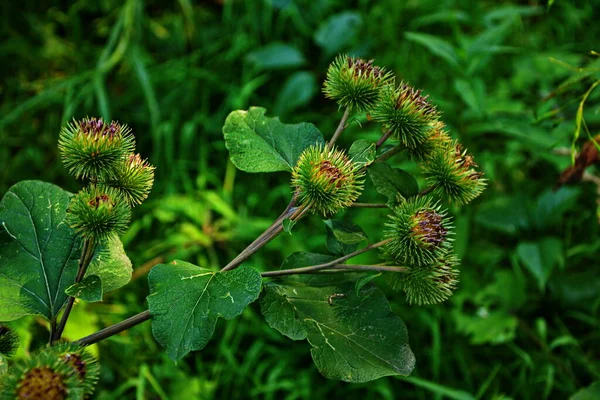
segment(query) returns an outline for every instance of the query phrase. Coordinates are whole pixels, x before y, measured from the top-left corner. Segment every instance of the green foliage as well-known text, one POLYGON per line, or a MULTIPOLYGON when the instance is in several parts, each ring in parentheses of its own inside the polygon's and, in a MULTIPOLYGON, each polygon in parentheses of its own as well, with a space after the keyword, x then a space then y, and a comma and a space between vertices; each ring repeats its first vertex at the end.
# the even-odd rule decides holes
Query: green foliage
POLYGON ((376 144, 367 140, 362 139, 355 141, 349 149, 348 154, 352 162, 358 165, 363 166, 368 166, 374 162, 376 154, 376 144))
POLYGON ((405 199, 407 199, 418 194, 419 190, 417 181, 412 175, 401 169, 397 168, 392 168, 389 164, 381 163, 374 163, 368 170, 369 176, 378 193, 388 197, 388 204, 396 204, 399 200, 398 195, 405 199))
POLYGON ((65 288, 65 293, 69 296, 81 299, 88 302, 97 302, 102 300, 103 288, 101 279, 95 275, 89 275, 79 282, 73 284, 66 289, 65 288))
POLYGON ((408 336, 404 322, 391 312, 384 294, 373 285, 366 285, 357 294, 354 289, 354 283, 335 276, 314 276, 288 278, 267 283, 260 302, 262 312, 269 325, 293 340, 307 339, 312 346, 311 355, 319 371, 326 377, 351 382, 364 382, 390 375, 408 375, 414 368, 415 358, 408 345, 408 336))
POLYGON ((56 316, 67 300, 65 290, 75 278, 79 257, 80 241, 69 227, 65 223, 65 217, 71 194, 52 184, 36 181, 24 181, 13 186, 4 196, 0 204, 0 224, 3 228, 0 232, 0 256, 2 260, 0 267, 0 320, 8 321, 35 314, 43 316, 49 320, 56 316))
POLYGON ((150 288, 150 294, 147 299, 152 319, 152 326, 154 337, 166 349, 168 356, 176 362, 191 351, 203 349, 212 337, 218 317, 230 320, 240 315, 247 306, 259 297, 262 281, 258 272, 252 268, 244 267, 228 272, 213 272, 182 261, 175 261, 171 264, 160 264, 154 267, 148 277, 150 288))
POLYGON ((97 245, 93 256, 86 272, 85 277, 96 276, 101 277, 102 289, 102 293, 106 293, 111 292, 124 286, 131 280, 132 272, 132 264, 124 249, 121 240, 113 236, 104 243, 97 245))
MULTIPOLYGON (((407 307, 403 294, 386 293, 396 313, 407 323, 418 367, 408 379, 385 378, 365 384, 346 385, 322 378, 311 363, 306 346, 291 344, 266 325, 253 304, 238 318, 215 328, 220 339, 175 365, 153 341, 148 323, 91 348, 102 356, 103 370, 97 399, 140 398, 325 399, 335 397, 391 400, 395 398, 514 399, 567 398, 598 381, 598 274, 595 267, 599 250, 595 184, 587 181, 552 192, 557 177, 571 162, 562 152, 571 148, 580 98, 598 78, 598 58, 586 52, 597 48, 598 26, 594 18, 598 2, 477 2, 462 0, 442 4, 429 0, 416 2, 265 1, 204 2, 108 1, 40 5, 36 0, 3 3, 0 123, 0 193, 22 179, 44 179, 76 193, 79 184, 67 178, 56 148, 57 131, 69 120, 97 114, 126 121, 137 133, 138 150, 157 167, 157 181, 149 200, 133 210, 133 223, 122 240, 137 271, 128 289, 111 294, 108 302, 76 307, 66 332, 108 326, 143 310, 147 286, 143 277, 150 266, 161 260, 186 259, 211 270, 222 266, 271 222, 289 199, 289 182, 279 173, 252 179, 227 164, 227 151, 221 140, 223 122, 230 111, 261 104, 288 123, 313 121, 327 137, 337 127, 336 104, 324 101, 316 89, 334 53, 344 51, 359 57, 371 57, 417 87, 424 88, 443 116, 448 135, 463 142, 476 157, 489 188, 467 207, 450 209, 457 227, 455 250, 462 260, 461 283, 450 302, 434 307, 407 307), (562 249, 543 290, 516 252, 520 243, 538 243, 548 236, 562 241, 562 249), (275 42, 295 50, 274 55, 275 65, 259 66, 248 55, 275 42), (313 91, 296 83, 284 98, 282 93, 297 74, 314 83, 313 91), (576 342, 551 347, 554 340, 569 336, 576 342)), ((260 270, 274 269, 288 254, 299 251, 325 252, 323 223, 313 216, 254 255, 251 265, 260 270)), ((367 116, 356 115, 337 145, 349 145, 358 138, 376 142, 380 133, 367 116)), ((374 239, 385 221, 385 209, 362 212, 349 208, 342 217, 360 225, 374 239)), ((22 338, 16 359, 44 344, 30 339, 43 328, 33 316, 11 323, 22 338)), ((582 110, 577 149, 588 133, 598 133, 597 88, 589 95, 582 110)), ((421 190, 429 188, 421 174, 399 154, 389 165, 415 175, 421 190)), ((368 180, 361 202, 379 201, 368 180)), ((375 256, 363 255, 359 262, 376 262, 375 256)), ((586 172, 598 174, 593 165, 586 172)))
MULTIPOLYGON (((0 234, 0 256, 3 261, 0 267, 0 300, 1 306, 0 319, 7 322, 28 315, 39 314, 50 320, 56 316, 64 305, 68 297, 65 291, 75 279, 77 272, 81 241, 66 223, 66 210, 73 195, 54 185, 37 181, 24 181, 12 187, 5 195, 0 204, 0 223, 2 227, 0 234)), ((109 253, 97 254, 93 260, 93 267, 89 271, 90 275, 95 275, 104 285, 103 291, 98 292, 98 285, 94 286, 95 298, 106 292, 114 290, 126 284, 131 277, 131 263, 127 264, 128 259, 123 253, 122 245, 118 238, 114 238, 108 243, 109 253)))
POLYGON ((226 145, 230 153, 231 160, 237 168, 247 172, 264 172, 291 171, 304 150, 314 145, 320 145, 324 143, 322 134, 313 124, 305 123, 290 125, 281 123, 278 118, 271 118, 265 117, 266 109, 258 107, 252 107, 248 111, 238 110, 229 114, 223 127, 223 133, 226 145))

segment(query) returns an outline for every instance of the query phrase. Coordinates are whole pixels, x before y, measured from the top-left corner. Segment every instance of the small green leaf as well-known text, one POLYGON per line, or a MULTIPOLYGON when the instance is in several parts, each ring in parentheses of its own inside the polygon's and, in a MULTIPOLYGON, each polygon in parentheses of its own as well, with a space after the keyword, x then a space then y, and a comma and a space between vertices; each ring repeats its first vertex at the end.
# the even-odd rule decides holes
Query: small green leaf
POLYGON ((68 295, 89 302, 97 302, 102 300, 103 289, 101 279, 96 275, 89 275, 84 278, 81 282, 73 284, 66 289, 65 292, 68 295))
POLYGON ((357 225, 351 222, 342 220, 328 220, 324 221, 326 225, 332 232, 337 240, 344 244, 356 244, 362 242, 363 240, 367 240, 367 237, 362 229, 357 225))
POLYGON ((577 204, 577 200, 581 192, 578 188, 575 188, 563 186, 559 190, 555 191, 550 189, 546 191, 538 198, 536 207, 534 220, 539 230, 542 230, 553 225, 558 224, 563 220, 563 214, 577 204))
POLYGON ((320 25, 314 35, 315 43, 331 55, 350 48, 357 39, 363 24, 362 18, 359 13, 352 11, 345 11, 332 16, 322 23, 320 25))
POLYGON ((132 273, 132 264, 124 250, 121 240, 117 237, 112 237, 105 243, 97 247, 91 262, 86 273, 86 277, 94 275, 99 276, 102 282, 102 293, 107 293, 122 287, 130 281, 132 273))
POLYGON ((454 47, 448 42, 436 36, 428 34, 413 32, 406 32, 404 37, 408 40, 423 45, 432 53, 440 57, 449 63, 453 67, 459 67, 459 59, 454 47))
POLYGON ((517 254, 524 265, 536 279, 540 290, 543 290, 549 277, 556 265, 563 262, 563 250, 562 241, 555 237, 546 237, 536 242, 522 242, 517 245, 517 254))
POLYGON ((293 233, 291 232, 296 222, 288 218, 287 218, 282 221, 283 231, 291 235, 293 233))
POLYGON ((258 298, 261 290, 262 279, 259 272, 249 267, 242 267, 226 272, 216 272, 181 261, 175 261, 171 264, 157 264, 148 275, 150 294, 147 298, 152 319, 152 330, 155 338, 165 348, 170 358, 176 361, 182 358, 191 351, 200 350, 204 348, 212 336, 219 317, 229 320, 241 314, 246 307, 258 298))
POLYGON ((318 87, 317 80, 314 74, 306 71, 300 71, 291 75, 287 80, 277 97, 274 110, 275 114, 281 116, 309 103, 318 91, 318 87))
POLYGON ((231 160, 238 169, 248 172, 264 172, 291 171, 296 164, 299 157, 304 150, 313 145, 324 145, 324 139, 320 131, 312 124, 307 123, 291 124, 282 124, 278 118, 265 117, 266 109, 252 106, 248 111, 242 110, 233 111, 227 118, 223 127, 223 132, 226 146, 230 153, 231 160))
POLYGON ((515 235, 522 231, 525 231, 531 228, 528 199, 523 196, 517 196, 513 197, 497 197, 482 205, 475 217, 476 223, 490 230, 503 233, 510 235, 515 235))
POLYGON ((409 375, 414 368, 415 358, 408 344, 408 335, 404 324, 401 319, 391 312, 387 300, 382 292, 373 285, 363 287, 358 296, 355 291, 355 282, 346 275, 342 276, 337 275, 322 275, 300 276, 279 280, 267 283, 260 301, 261 310, 269 325, 295 341, 307 338, 312 347, 311 355, 318 369, 325 377, 350 382, 365 382, 391 375, 409 375))
POLYGON ((281 265, 280 269, 290 269, 304 267, 309 266, 318 265, 334 260, 336 257, 330 255, 326 255, 306 252, 295 252, 286 258, 281 265))
POLYGON ((578 346, 578 342, 573 336, 567 335, 563 335, 553 339, 549 346, 550 349, 553 350, 558 347, 569 345, 571 345, 578 346))
POLYGON ((325 223, 327 231, 326 244, 328 249, 332 254, 341 255, 345 255, 354 251, 358 248, 358 244, 367 238, 363 231, 359 226, 347 221, 339 220, 326 220, 325 223))
POLYGON ((454 319, 458 330, 470 336, 472 344, 479 345, 488 343, 491 344, 499 344, 509 342, 513 340, 516 334, 516 330, 518 326, 518 322, 517 318, 503 310, 491 311, 485 308, 481 308, 473 315, 468 314, 455 310, 454 315, 454 319))
POLYGON ((397 201, 397 196, 399 193, 402 197, 407 198, 417 195, 419 192, 418 184, 414 177, 408 173, 398 168, 393 168, 389 165, 385 163, 374 163, 368 169, 369 177, 370 177, 378 193, 379 193, 388 197, 388 201, 393 203, 397 201))
POLYGON ((359 296, 362 289, 362 288, 376 278, 382 275, 381 273, 376 273, 372 274, 367 274, 363 276, 356 281, 355 288, 356 295, 359 296))
POLYGON ((0 203, 0 321, 14 320, 24 316, 38 314, 50 320, 57 315, 68 299, 64 289, 75 281, 80 253, 80 241, 64 221, 71 194, 54 185, 38 181, 22 181, 11 187, 0 203))
POLYGON ((373 163, 375 159, 376 153, 376 143, 367 140, 361 139, 354 142, 349 149, 348 153, 350 157, 353 162, 359 165, 367 166, 373 163))
POLYGON ((268 70, 292 68, 304 65, 306 61, 302 53, 294 47, 281 43, 272 43, 253 51, 246 56, 247 60, 258 68, 268 70))

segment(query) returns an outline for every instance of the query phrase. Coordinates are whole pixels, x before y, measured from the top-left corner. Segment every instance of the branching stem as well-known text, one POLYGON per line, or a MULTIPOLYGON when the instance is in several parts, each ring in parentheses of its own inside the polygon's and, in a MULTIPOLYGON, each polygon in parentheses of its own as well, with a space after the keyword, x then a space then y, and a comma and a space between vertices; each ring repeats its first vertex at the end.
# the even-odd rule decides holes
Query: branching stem
MULTIPOLYGON (((81 282, 85 274, 93 256, 95 248, 95 242, 90 239, 83 241, 83 246, 78 268, 78 272, 75 281, 77 283, 81 282)), ((69 298, 61 319, 57 327, 56 324, 56 320, 51 326, 51 343, 60 340, 74 304, 75 298, 71 296, 69 298)))
POLYGON ((295 203, 295 195, 285 211, 258 237, 245 249, 220 271, 228 271, 236 268, 257 251, 278 235, 283 229, 283 221, 288 218, 293 221, 295 221, 303 217, 308 210, 310 206, 301 206, 297 208, 293 207, 293 203, 295 203))
MULTIPOLYGON (((326 263, 312 266, 287 270, 273 271, 268 271, 261 274, 262 277, 269 277, 298 274, 325 272, 372 271, 381 272, 406 272, 407 269, 403 267, 370 265, 360 265, 340 264, 349 259, 373 249, 387 244, 392 239, 388 239, 372 244, 349 254, 326 263)), ((78 340, 75 343, 82 346, 90 345, 110 337, 139 324, 143 323, 151 318, 150 312, 146 310, 125 320, 115 324, 93 334, 78 340)), ((306 212, 308 208, 306 208, 298 214, 301 215, 306 212)))
POLYGON ((125 320, 113 325, 106 328, 100 331, 85 337, 75 342, 77 344, 81 346, 85 346, 89 345, 94 344, 105 339, 144 322, 151 318, 150 312, 146 310, 125 320))
POLYGON ((384 134, 376 143, 376 149, 379 149, 389 138, 392 135, 393 131, 391 130, 389 130, 384 133, 384 134))
POLYGON ((387 208, 388 206, 387 204, 383 204, 365 203, 354 203, 350 206, 352 207, 359 208, 387 208))
POLYGON ((423 190, 417 195, 422 196, 423 196, 430 193, 432 191, 437 187, 434 185, 431 186, 423 190))
POLYGON ((374 163, 379 162, 383 162, 402 151, 404 147, 400 146, 396 146, 382 154, 377 158, 374 161, 374 163))
POLYGON ((333 260, 328 262, 317 265, 292 269, 275 271, 268 271, 261 274, 261 276, 265 277, 285 275, 311 273, 327 269, 336 269, 336 265, 342 265, 345 269, 348 265, 340 264, 347 260, 371 250, 375 248, 380 247, 390 242, 392 239, 387 239, 382 241, 375 243, 333 260))
POLYGON ((323 268, 316 268, 320 266, 307 267, 292 269, 265 272, 260 275, 263 277, 273 277, 302 274, 310 274, 320 272, 337 272, 335 273, 343 272, 364 271, 371 272, 385 272, 404 273, 408 272, 408 268, 404 267, 396 266, 359 265, 345 264, 336 264, 323 268))

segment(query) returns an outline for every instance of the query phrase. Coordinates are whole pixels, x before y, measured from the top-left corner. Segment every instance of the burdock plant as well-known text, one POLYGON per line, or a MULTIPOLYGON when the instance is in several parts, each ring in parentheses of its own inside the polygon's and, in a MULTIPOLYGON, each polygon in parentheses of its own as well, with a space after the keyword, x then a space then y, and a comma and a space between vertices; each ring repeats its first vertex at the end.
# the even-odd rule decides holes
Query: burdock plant
POLYGON ((313 211, 325 216, 334 214, 352 205, 361 194, 364 174, 359 165, 351 161, 347 155, 340 151, 327 147, 316 145, 308 148, 301 154, 292 172, 292 186, 295 190, 299 203, 305 205, 310 205, 313 211))
MULTIPOLYGON (((49 346, 23 363, 14 363, 2 379, 1 399, 27 398, 74 399, 91 395, 98 376, 96 361, 80 347, 90 345, 151 319, 153 335, 174 361, 208 345, 219 317, 229 320, 241 314, 249 304, 260 298, 260 308, 267 324, 292 340, 308 340, 317 369, 326 377, 351 382, 364 382, 390 375, 410 375, 415 363, 403 321, 393 313, 379 284, 403 291, 409 304, 424 305, 446 301, 458 286, 459 261, 453 250, 454 229, 446 203, 466 204, 480 195, 486 184, 472 156, 450 137, 433 102, 405 81, 397 85, 393 74, 369 60, 341 54, 329 67, 323 89, 325 96, 336 101, 344 111, 337 129, 327 141, 317 127, 309 123, 285 124, 258 107, 230 112, 223 126, 224 142, 234 166, 247 173, 287 171, 291 185, 289 202, 275 221, 239 254, 220 268, 203 268, 179 259, 154 266, 149 274, 148 310, 70 344, 62 344, 64 328, 76 299, 100 301, 104 293, 127 284, 132 269, 119 238, 127 229, 132 210, 147 198, 154 181, 154 168, 134 151, 134 136, 126 125, 91 117, 69 123, 59 134, 59 148, 63 164, 74 177, 85 180, 87 185, 74 195, 46 182, 26 181, 14 185, 0 203, 0 287, 11 289, 0 296, 0 321, 9 321, 28 315, 39 315, 48 320, 49 346), (259 271, 246 261, 283 231, 300 236, 296 224, 306 217, 325 218, 323 235, 328 254, 297 252, 283 260, 279 269, 269 265, 259 271), (354 130, 355 140, 347 150, 336 143, 348 129, 349 117, 369 113, 371 124, 381 124, 381 137, 376 141, 367 140, 354 130), (420 164, 427 187, 420 189, 414 176, 394 166, 395 158, 403 155, 420 164), (384 222, 368 235, 352 221, 359 211, 384 222), (379 262, 351 264, 351 259, 378 248, 379 262), (365 191, 374 191, 363 198, 383 197, 381 202, 360 201, 365 191)), ((0 352, 13 354, 17 338, 0 329, 0 352)), ((309 234, 320 237, 315 228, 309 234)))

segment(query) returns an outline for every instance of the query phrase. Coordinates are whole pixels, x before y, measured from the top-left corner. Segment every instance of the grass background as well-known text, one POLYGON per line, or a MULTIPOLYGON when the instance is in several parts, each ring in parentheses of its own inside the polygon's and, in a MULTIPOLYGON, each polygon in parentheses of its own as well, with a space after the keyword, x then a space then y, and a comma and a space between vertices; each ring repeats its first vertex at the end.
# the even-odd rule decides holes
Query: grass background
MULTIPOLYGON (((323 379, 311 363, 308 344, 288 340, 266 326, 255 304, 235 321, 220 323, 209 346, 174 366, 153 339, 149 323, 94 347, 104 367, 96 399, 240 399, 244 398, 287 399, 353 398, 370 399, 513 399, 567 398, 600 378, 600 360, 597 187, 589 182, 551 192, 559 174, 571 161, 555 149, 570 148, 577 120, 585 120, 580 136, 599 133, 599 92, 591 92, 581 115, 576 113, 583 94, 600 77, 597 51, 599 1, 386 0, 374 1, 310 0, 201 1, 117 0, 80 1, 20 0, 0 3, 0 194, 21 179, 42 179, 76 192, 81 184, 69 178, 57 157, 57 137, 61 126, 72 118, 100 116, 129 124, 136 134, 139 152, 157 167, 155 187, 148 202, 134 210, 134 222, 123 240, 136 269, 132 283, 98 304, 78 305, 65 334, 73 340, 145 309, 146 275, 152 265, 178 257, 212 269, 225 264, 277 216, 290 197, 287 174, 253 175, 236 171, 228 161, 220 128, 230 111, 261 105, 288 123, 310 120, 328 137, 342 114, 319 90, 328 65, 339 51, 374 59, 431 96, 454 135, 470 149, 489 180, 489 189, 470 206, 452 210, 458 230, 456 249, 463 260, 460 287, 451 301, 439 306, 409 307, 401 294, 387 294, 407 326, 418 364, 411 378, 386 378, 366 384, 347 384, 323 379)), ((249 263, 260 269, 275 269, 287 254, 300 250, 324 251, 325 227, 313 216, 254 256, 249 263)), ((45 327, 33 318, 15 323, 24 339, 20 354, 43 343, 45 327)), ((385 215, 370 209, 356 218, 371 238, 378 238, 385 215)), ((362 129, 355 124, 340 140, 345 146, 358 138, 377 139, 378 128, 366 123, 362 129)), ((399 157, 396 165, 415 171, 399 157)))

